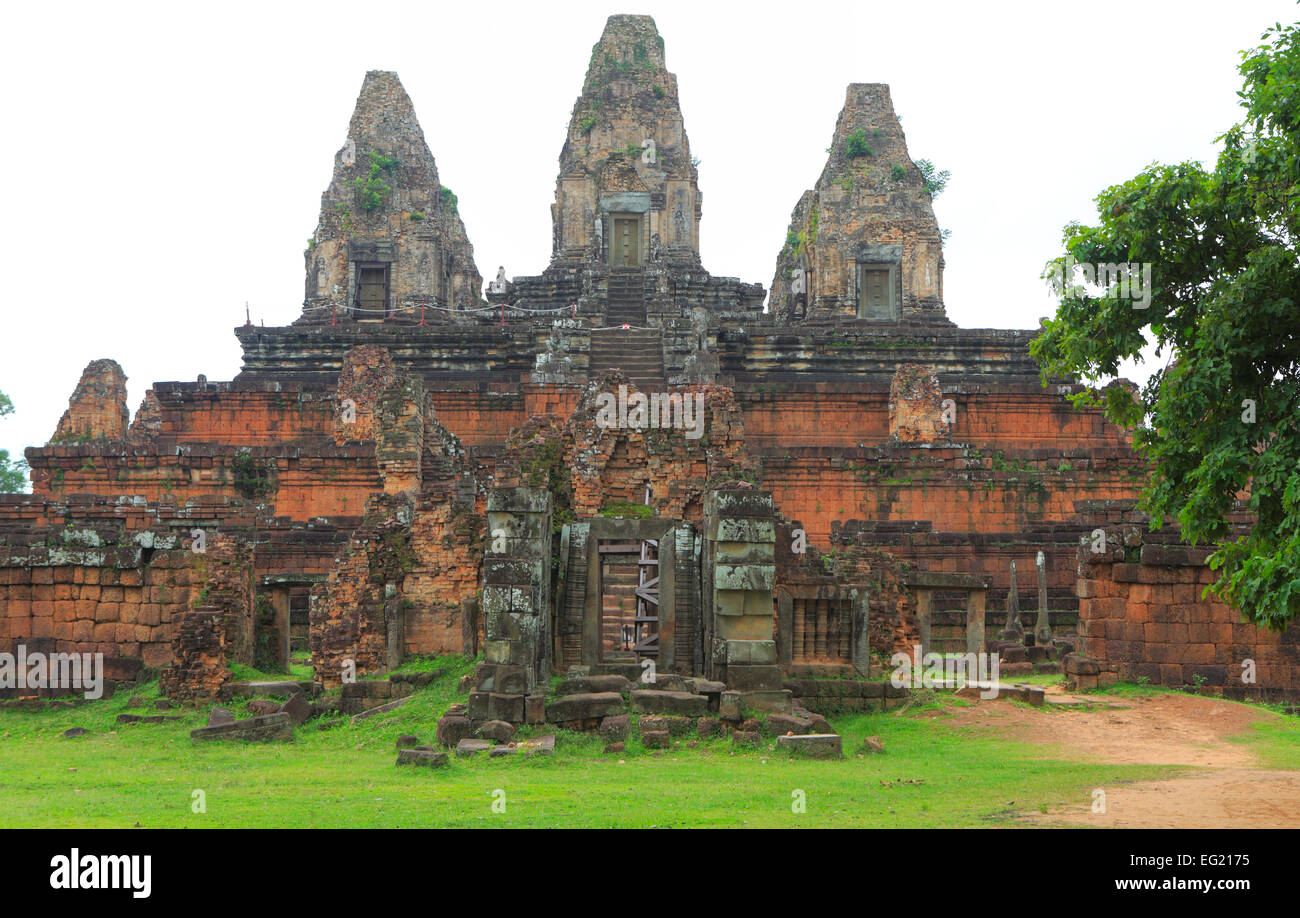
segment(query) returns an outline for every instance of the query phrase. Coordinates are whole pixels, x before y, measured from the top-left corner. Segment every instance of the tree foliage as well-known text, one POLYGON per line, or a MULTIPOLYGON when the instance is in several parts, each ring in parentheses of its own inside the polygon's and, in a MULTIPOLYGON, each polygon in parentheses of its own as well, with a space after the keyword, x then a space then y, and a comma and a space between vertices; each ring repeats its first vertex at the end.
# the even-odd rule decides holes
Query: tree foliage
POLYGON ((1241 609, 1255 623, 1281 630, 1300 609, 1300 267, 1297 261, 1297 198, 1300 194, 1300 25, 1277 25, 1263 33, 1260 46, 1241 54, 1243 121, 1217 139, 1223 146, 1212 171, 1195 162, 1150 166, 1134 178, 1097 196, 1099 226, 1068 225, 1064 233, 1065 254, 1048 264, 1048 272, 1063 272, 1067 257, 1086 264, 1145 263, 1152 267, 1150 306, 1142 309, 1115 284, 1106 290, 1065 288, 1055 317, 1030 347, 1046 379, 1074 374, 1094 383, 1115 375, 1121 360, 1136 358, 1150 337, 1170 360, 1137 394, 1116 385, 1080 398, 1104 403, 1109 418, 1134 430, 1135 442, 1152 461, 1152 475, 1140 502, 1157 527, 1167 517, 1176 518, 1189 541, 1217 544, 1211 563, 1220 576, 1211 592, 1241 609), (1255 520, 1248 534, 1235 537, 1227 517, 1243 495, 1255 520))
MULTIPOLYGON (((26 489, 27 477, 26 473, 27 467, 24 460, 11 460, 7 450, 0 449, 0 493, 21 493, 26 489)), ((4 393, 0 391, 0 418, 13 413, 14 409, 11 399, 4 393)))

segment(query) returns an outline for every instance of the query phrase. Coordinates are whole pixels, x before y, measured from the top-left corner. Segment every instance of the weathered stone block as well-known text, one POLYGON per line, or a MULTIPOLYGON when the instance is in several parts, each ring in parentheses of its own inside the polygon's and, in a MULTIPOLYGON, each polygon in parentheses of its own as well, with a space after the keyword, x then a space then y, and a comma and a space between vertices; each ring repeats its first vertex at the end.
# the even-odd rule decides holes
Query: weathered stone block
POLYGON ((670 734, 666 731, 648 731, 641 734, 642 743, 645 748, 652 749, 665 749, 670 748, 671 744, 670 734))
POLYGON ((716 667, 717 674, 725 683, 727 688, 742 691, 774 691, 783 689, 783 678, 781 668, 775 665, 757 665, 739 664, 716 667))
POLYGON ((655 715, 646 715, 640 717, 638 721, 638 729, 643 734, 647 732, 667 732, 671 735, 676 736, 689 735, 693 729, 693 723, 690 717, 655 715))
POLYGON ((745 664, 775 665, 779 663, 775 641, 767 640, 727 640, 718 643, 714 651, 714 662, 722 665, 745 664))
POLYGON ((190 734, 192 740, 199 741, 230 739, 246 741, 294 741, 293 725, 287 713, 276 713, 258 717, 235 721, 234 723, 202 727, 192 730, 190 734))
POLYGON ((445 767, 448 763, 448 755, 444 752, 413 748, 400 750, 396 763, 398 765, 410 765, 426 767, 445 767))
POLYGON ((493 747, 493 743, 484 739, 466 738, 459 741, 455 748, 455 753, 457 757, 470 757, 479 752, 490 751, 493 747))
POLYGON ((557 695, 591 694, 617 692, 615 693, 626 693, 632 690, 634 684, 621 675, 595 675, 591 676, 569 677, 560 682, 556 690, 557 695))
POLYGON ((470 736, 473 732, 473 727, 470 719, 466 716, 454 715, 445 715, 438 721, 436 731, 436 741, 441 745, 451 747, 457 745, 461 740, 470 736))
POLYGON ((792 710, 792 697, 789 691, 783 689, 776 691, 756 691, 740 693, 740 702, 742 710, 749 710, 763 712, 774 712, 787 713, 792 710))
POLYGON ((610 741, 621 741, 627 738, 629 727, 629 716, 625 714, 607 716, 602 719, 599 729, 600 735, 610 741))
POLYGON ((491 720, 481 725, 478 730, 479 735, 485 739, 500 742, 506 742, 513 738, 516 732, 516 728, 512 723, 501 720, 491 720))
POLYGON ((795 755, 821 759, 842 758, 841 737, 837 734, 808 734, 792 736, 777 736, 777 749, 783 749, 795 755))
POLYGON ((647 714, 671 714, 689 716, 702 716, 708 713, 708 697, 681 692, 668 692, 649 690, 636 690, 631 693, 631 709, 634 713, 647 714))
POLYGON ((626 712, 626 705, 622 696, 617 693, 605 692, 569 695, 558 699, 546 707, 546 721, 558 723, 581 720, 598 719, 626 712))

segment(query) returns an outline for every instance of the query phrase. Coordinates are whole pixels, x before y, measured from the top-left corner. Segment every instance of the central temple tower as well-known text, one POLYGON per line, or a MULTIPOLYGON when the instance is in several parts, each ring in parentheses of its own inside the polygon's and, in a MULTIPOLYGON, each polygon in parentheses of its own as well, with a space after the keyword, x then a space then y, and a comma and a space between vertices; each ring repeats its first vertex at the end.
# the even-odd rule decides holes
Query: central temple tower
POLYGON ((676 77, 665 68, 664 43, 651 17, 640 15, 610 16, 601 37, 593 48, 582 91, 575 103, 561 155, 553 214, 553 264, 575 265, 593 262, 615 268, 641 266, 660 260, 673 265, 698 266, 701 195, 680 108, 676 77))

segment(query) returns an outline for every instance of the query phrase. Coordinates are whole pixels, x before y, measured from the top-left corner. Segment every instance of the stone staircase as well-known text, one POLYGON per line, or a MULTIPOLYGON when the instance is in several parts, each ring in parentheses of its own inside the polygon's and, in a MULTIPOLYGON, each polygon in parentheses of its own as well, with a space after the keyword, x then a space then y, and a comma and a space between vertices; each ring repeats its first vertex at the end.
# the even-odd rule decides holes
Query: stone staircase
POLYGON ((663 363, 661 332, 657 329, 647 329, 643 272, 635 269, 615 269, 607 280, 608 297, 606 315, 606 326, 630 325, 630 329, 608 328, 592 330, 589 357, 589 373, 593 376, 608 370, 620 370, 643 391, 663 391, 666 387, 663 363))

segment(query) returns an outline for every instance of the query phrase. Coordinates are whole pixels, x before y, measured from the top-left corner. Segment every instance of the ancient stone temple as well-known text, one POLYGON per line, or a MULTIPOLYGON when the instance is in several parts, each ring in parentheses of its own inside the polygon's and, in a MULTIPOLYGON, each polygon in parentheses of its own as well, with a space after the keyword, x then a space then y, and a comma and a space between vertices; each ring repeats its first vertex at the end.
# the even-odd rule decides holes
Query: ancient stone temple
MULTIPOLYGON (((771 288, 710 274, 699 258, 703 198, 663 41, 649 16, 611 16, 595 47, 559 151, 550 264, 542 274, 494 283, 485 296, 464 225, 396 74, 367 73, 306 253, 303 312, 285 327, 237 327, 244 367, 232 381, 155 382, 129 424, 122 367, 107 359, 88 366, 50 443, 27 451, 34 493, 0 498, 0 646, 104 653, 118 672, 163 668, 168 691, 185 700, 212 697, 228 679, 231 661, 282 668, 295 648, 307 651, 322 686, 392 669, 410 654, 484 654, 467 718, 587 722, 604 702, 546 702, 548 676, 638 679, 650 660, 661 677, 728 694, 731 709, 789 710, 793 694, 812 704, 832 678, 877 676, 895 651, 1001 651, 1011 672, 1067 666, 1084 678, 1139 662, 1170 682, 1230 664, 1226 642, 1203 641, 1191 660, 1162 627, 1127 635, 1114 604, 1184 556, 1123 534, 1146 468, 1124 432, 1069 402, 1075 380, 1042 381, 1026 350, 1034 330, 960 329, 944 317, 941 231, 884 85, 850 85, 821 178, 797 203, 771 288), (1080 545, 1109 526, 1152 570, 1117 556, 1081 569, 1080 545)), ((1266 646, 1274 686, 1300 685, 1294 642, 1266 646)))

